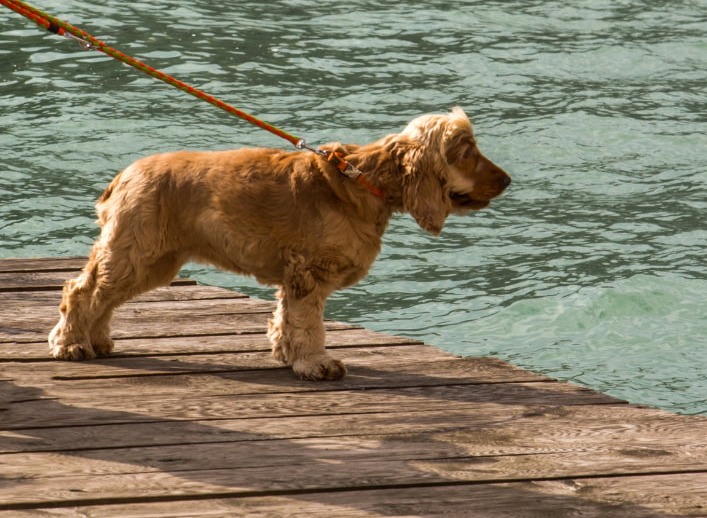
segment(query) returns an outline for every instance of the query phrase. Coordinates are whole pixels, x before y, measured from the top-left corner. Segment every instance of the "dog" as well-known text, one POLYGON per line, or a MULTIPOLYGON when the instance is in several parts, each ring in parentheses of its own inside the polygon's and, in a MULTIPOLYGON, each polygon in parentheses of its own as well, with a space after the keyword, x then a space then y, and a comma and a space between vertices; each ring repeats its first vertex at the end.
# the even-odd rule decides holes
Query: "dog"
POLYGON ((202 152, 184 151, 150 156, 134 162, 114 178, 95 203, 101 232, 79 277, 65 283, 58 322, 48 337, 51 356, 64 360, 82 360, 110 354, 114 347, 109 331, 112 312, 121 304, 143 292, 170 283, 186 261, 205 262, 236 273, 254 276, 262 284, 277 286, 277 305, 267 329, 273 356, 305 380, 338 380, 346 374, 345 365, 325 352, 324 307, 328 296, 363 279, 380 251, 383 234, 393 213, 409 213, 421 228, 438 236, 448 216, 485 208, 512 182, 509 175, 479 152, 470 120, 461 108, 455 107, 449 113, 424 115, 412 120, 403 131, 366 145, 332 143, 321 149, 338 153, 362 172, 369 183, 384 193, 377 197, 316 153, 257 148, 202 152))

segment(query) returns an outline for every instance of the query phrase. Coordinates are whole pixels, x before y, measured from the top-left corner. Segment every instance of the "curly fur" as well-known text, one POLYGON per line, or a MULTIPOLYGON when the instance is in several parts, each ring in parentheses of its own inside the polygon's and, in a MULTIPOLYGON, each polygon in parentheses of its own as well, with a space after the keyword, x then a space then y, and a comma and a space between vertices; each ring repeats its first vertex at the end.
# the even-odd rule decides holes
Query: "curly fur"
POLYGON ((138 294, 171 281, 185 261, 202 261, 241 274, 253 275, 261 283, 278 286, 278 306, 268 326, 274 357, 291 367, 304 380, 340 379, 346 372, 344 365, 326 353, 323 315, 326 299, 333 291, 352 285, 364 277, 380 250, 382 236, 393 212, 408 212, 423 229, 437 236, 449 214, 481 209, 510 184, 510 177, 478 151, 470 121, 461 109, 456 108, 447 114, 422 116, 412 121, 404 130, 367 145, 331 144, 323 147, 341 152, 385 193, 385 199, 376 198, 316 154, 257 148, 210 152, 185 151, 151 156, 137 161, 116 176, 97 201, 98 223, 103 229, 80 276, 65 283, 59 321, 48 338, 52 356, 68 360, 87 359, 111 353, 110 322, 113 309, 138 294))

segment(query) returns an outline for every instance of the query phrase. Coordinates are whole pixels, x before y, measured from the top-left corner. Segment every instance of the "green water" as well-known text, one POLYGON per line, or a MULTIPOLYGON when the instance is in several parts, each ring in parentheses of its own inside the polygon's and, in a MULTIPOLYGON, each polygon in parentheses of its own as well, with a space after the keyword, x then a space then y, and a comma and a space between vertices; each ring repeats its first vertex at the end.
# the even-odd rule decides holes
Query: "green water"
MULTIPOLYGON (((333 297, 326 310, 329 318, 359 323, 369 328, 416 337, 453 352, 468 355, 496 355, 523 367, 580 383, 631 401, 689 414, 707 413, 707 217, 707 1, 596 1, 564 2, 516 1, 389 3, 355 0, 349 2, 168 0, 159 2, 41 1, 34 4, 83 28, 116 47, 317 144, 334 140, 362 143, 399 130, 414 116, 460 104, 474 119, 481 150, 514 176, 512 188, 487 211, 450 219, 441 238, 427 236, 405 215, 392 221, 381 257, 366 281, 333 297)), ((288 147, 289 144, 97 53, 84 52, 75 44, 45 32, 0 6, 0 257, 85 255, 96 235, 92 202, 115 173, 141 155, 183 148, 217 149, 247 145, 288 147)), ((247 279, 193 265, 184 272, 207 283, 234 288, 263 298, 273 293, 247 279)))

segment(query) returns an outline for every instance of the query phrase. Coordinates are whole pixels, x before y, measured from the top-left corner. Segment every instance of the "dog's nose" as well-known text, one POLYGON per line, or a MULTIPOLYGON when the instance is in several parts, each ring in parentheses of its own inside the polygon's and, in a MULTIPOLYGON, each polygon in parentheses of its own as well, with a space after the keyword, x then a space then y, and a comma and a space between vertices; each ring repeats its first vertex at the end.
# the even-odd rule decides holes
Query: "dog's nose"
POLYGON ((502 181, 504 188, 508 187, 511 183, 511 181, 512 181, 510 176, 506 174, 502 181))

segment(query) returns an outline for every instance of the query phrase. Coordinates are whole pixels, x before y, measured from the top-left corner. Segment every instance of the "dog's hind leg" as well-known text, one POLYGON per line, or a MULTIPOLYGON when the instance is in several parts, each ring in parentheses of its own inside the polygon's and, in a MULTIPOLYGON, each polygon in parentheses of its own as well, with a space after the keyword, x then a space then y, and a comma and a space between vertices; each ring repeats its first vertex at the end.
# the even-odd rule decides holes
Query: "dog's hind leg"
MULTIPOLYGON (((90 342, 97 355, 107 355, 113 350, 113 342, 110 336, 110 324, 114 310, 122 304, 140 294, 160 286, 168 285, 177 274, 185 261, 180 254, 168 253, 155 260, 151 257, 138 260, 132 259, 123 259, 129 266, 130 275, 126 277, 116 276, 116 280, 106 279, 100 290, 97 294, 103 311, 92 324, 90 330, 90 342)), ((125 267, 116 269, 120 271, 125 271, 125 267)))
POLYGON ((113 311, 119 305, 141 293, 161 285, 168 284, 177 273, 183 262, 178 254, 166 254, 158 259, 148 258, 138 258, 128 250, 112 250, 99 241, 94 247, 86 267, 79 277, 66 283, 60 308, 61 318, 49 336, 50 354, 58 359, 71 360, 91 359, 98 355, 107 355, 113 350, 113 344, 110 334, 110 323, 113 311))
POLYGON ((82 273, 76 278, 66 282, 63 289, 63 295, 60 307, 60 319, 49 335, 48 339, 51 355, 57 359, 70 360, 92 359, 97 355, 90 342, 90 327, 102 310, 93 301, 100 269, 97 249, 95 245, 82 273))

